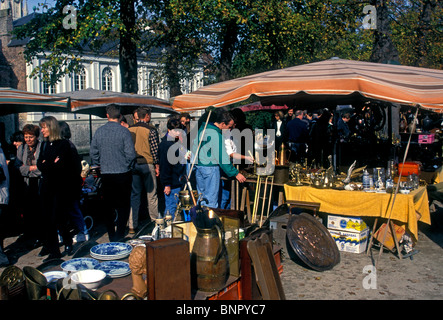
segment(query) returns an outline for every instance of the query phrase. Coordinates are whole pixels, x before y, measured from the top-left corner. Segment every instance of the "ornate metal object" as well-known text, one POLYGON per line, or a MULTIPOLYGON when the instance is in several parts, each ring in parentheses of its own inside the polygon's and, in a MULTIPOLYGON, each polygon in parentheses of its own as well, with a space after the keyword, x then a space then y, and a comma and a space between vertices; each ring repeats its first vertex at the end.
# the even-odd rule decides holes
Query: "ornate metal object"
POLYGON ((23 273, 23 271, 19 268, 15 266, 8 266, 2 273, 0 277, 0 282, 4 282, 7 283, 9 289, 10 289, 22 283, 25 279, 23 273))
POLYGON ((313 269, 318 271, 322 271, 331 269, 340 262, 340 253, 336 244, 329 232, 322 224, 309 214, 305 213, 297 215, 294 214, 290 216, 287 227, 287 237, 291 247, 300 259, 307 265, 313 269))

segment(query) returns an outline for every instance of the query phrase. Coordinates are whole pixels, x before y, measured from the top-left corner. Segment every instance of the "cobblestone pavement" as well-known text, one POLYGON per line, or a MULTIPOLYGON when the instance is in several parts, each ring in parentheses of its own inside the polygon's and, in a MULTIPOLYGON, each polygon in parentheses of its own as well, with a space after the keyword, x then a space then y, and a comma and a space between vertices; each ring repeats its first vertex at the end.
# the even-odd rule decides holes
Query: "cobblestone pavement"
POLYGON ((315 271, 305 266, 300 262, 295 262, 287 256, 284 257, 281 279, 285 293, 286 299, 291 300, 413 300, 438 300, 443 299, 443 233, 440 229, 432 231, 428 226, 422 226, 416 248, 419 252, 410 258, 400 259, 394 254, 385 250, 380 257, 380 249, 373 247, 369 256, 365 253, 356 254, 356 253, 341 252, 341 262, 332 269, 321 272, 315 271), (376 272, 369 273, 369 268, 376 272))

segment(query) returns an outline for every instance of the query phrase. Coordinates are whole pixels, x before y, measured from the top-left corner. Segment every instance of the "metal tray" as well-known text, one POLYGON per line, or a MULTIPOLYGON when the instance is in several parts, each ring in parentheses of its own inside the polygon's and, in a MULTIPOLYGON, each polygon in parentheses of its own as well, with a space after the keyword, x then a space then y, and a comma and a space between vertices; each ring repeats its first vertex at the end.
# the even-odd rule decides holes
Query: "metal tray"
POLYGON ((307 265, 311 268, 318 271, 323 271, 331 269, 340 262, 340 253, 336 244, 326 227, 318 221, 311 215, 307 213, 302 213, 297 215, 293 213, 289 218, 286 233, 289 244, 298 257, 307 265))

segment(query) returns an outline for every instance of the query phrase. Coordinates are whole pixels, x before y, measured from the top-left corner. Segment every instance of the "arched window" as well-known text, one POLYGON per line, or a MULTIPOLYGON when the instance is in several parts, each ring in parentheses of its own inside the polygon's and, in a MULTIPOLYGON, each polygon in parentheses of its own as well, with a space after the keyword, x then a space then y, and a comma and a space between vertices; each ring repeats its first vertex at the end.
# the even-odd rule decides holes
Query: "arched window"
POLYGON ((82 90, 86 89, 86 72, 84 68, 82 68, 79 72, 74 74, 74 87, 75 91, 82 90))
POLYGON ((112 88, 113 76, 111 68, 107 67, 103 69, 102 76, 102 90, 105 90, 112 91, 112 88))

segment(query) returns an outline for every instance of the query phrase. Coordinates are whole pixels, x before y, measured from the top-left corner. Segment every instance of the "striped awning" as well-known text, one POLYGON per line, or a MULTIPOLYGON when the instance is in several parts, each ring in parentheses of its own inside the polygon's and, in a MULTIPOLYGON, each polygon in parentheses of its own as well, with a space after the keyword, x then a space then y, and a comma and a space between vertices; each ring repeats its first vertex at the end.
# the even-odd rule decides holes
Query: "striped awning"
POLYGON ((443 71, 439 70, 397 65, 373 63, 332 58, 324 61, 275 70, 226 81, 203 87, 189 94, 181 95, 171 99, 173 108, 178 111, 187 111, 203 109, 210 106, 220 107, 243 101, 254 95, 264 102, 295 104, 313 99, 325 102, 335 102, 340 105, 350 103, 354 99, 372 99, 396 103, 404 105, 418 106, 436 111, 443 109, 443 71), (280 101, 271 99, 281 97, 280 101))
POLYGON ((168 101, 147 95, 142 95, 93 89, 89 88, 88 89, 63 93, 60 93, 59 95, 70 99, 71 111, 75 113, 90 114, 105 118, 106 116, 106 106, 112 103, 120 106, 123 114, 131 114, 133 110, 139 107, 150 107, 152 112, 165 113, 169 114, 173 113, 177 113, 170 105, 168 101))
POLYGON ((69 112, 68 101, 69 99, 65 97, 61 97, 50 95, 34 93, 15 89, 7 87, 2 87, 0 90, 0 115, 29 112, 69 112))

